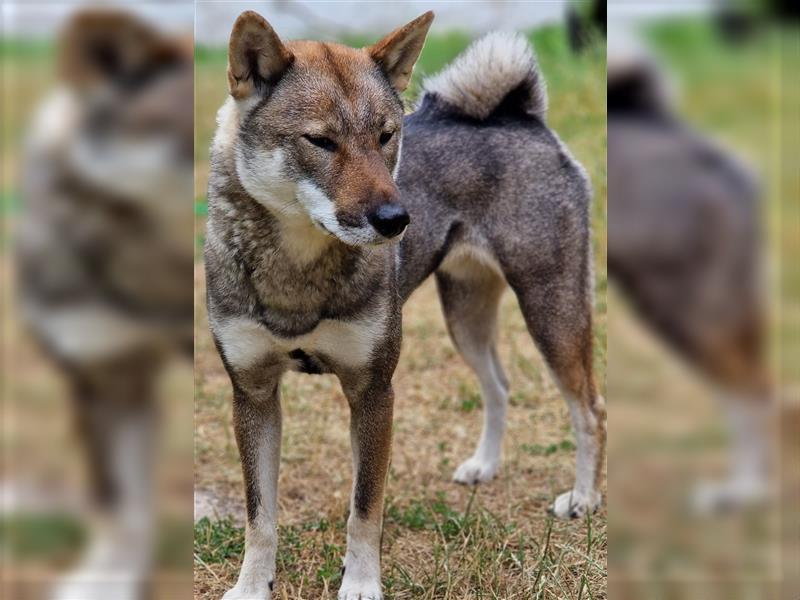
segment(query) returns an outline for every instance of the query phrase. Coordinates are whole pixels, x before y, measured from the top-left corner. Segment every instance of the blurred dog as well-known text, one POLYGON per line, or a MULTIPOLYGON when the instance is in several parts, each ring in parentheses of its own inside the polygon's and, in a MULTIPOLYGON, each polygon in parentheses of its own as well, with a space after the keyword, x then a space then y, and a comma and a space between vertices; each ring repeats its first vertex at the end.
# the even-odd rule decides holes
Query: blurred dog
POLYGON ((57 589, 54 597, 72 600, 140 598, 153 554, 152 482, 156 419, 153 387, 164 357, 175 348, 191 351, 193 280, 192 232, 193 88, 192 45, 185 40, 164 35, 126 12, 87 10, 75 15, 64 30, 59 46, 59 86, 38 111, 27 142, 23 165, 23 213, 19 223, 16 252, 22 313, 27 324, 68 380, 83 445, 87 453, 90 479, 99 516, 85 561, 57 589))
POLYGON ((577 439, 577 475, 574 489, 559 496, 551 509, 560 517, 579 517, 596 510, 601 500, 598 489, 605 443, 605 408, 592 377, 592 283, 589 218, 590 189, 586 174, 545 123, 545 85, 527 41, 518 35, 492 34, 475 43, 447 69, 427 82, 419 109, 405 117, 400 94, 407 86, 433 17, 428 12, 364 50, 310 41, 283 43, 262 16, 245 11, 235 23, 230 40, 228 78, 231 97, 220 110, 213 148, 205 257, 211 330, 233 385, 234 426, 243 466, 247 506, 246 552, 238 583, 224 598, 270 598, 277 548, 277 487, 281 432, 280 377, 287 370, 338 375, 350 405, 354 478, 341 599, 380 598, 380 547, 383 501, 391 444, 393 397, 391 380, 401 348, 401 305, 430 274, 435 274, 449 330, 457 348, 479 379, 486 409, 484 428, 475 453, 457 469, 454 480, 471 484, 491 480, 499 469, 508 387, 495 347, 499 301, 507 285, 515 291, 531 333, 567 399, 577 439))
POLYGON ((641 53, 628 51, 608 60, 608 143, 609 201, 608 270, 638 310, 644 321, 696 370, 710 379, 721 392, 723 408, 729 417, 734 437, 733 465, 729 479, 698 488, 695 507, 706 511, 762 501, 768 492, 770 385, 764 352, 765 323, 761 280, 758 205, 759 187, 752 173, 726 150, 690 128, 676 115, 665 76, 653 60, 641 53))

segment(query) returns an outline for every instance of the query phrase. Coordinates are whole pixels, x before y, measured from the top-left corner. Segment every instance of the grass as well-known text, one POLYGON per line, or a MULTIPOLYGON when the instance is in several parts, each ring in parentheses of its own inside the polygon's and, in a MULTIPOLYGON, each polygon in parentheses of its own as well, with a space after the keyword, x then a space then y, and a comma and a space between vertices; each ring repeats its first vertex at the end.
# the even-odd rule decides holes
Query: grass
MULTIPOLYGON (((606 597, 606 514, 604 508, 591 519, 565 522, 548 518, 546 508, 556 495, 573 485, 574 445, 567 409, 533 344, 511 293, 505 295, 501 308, 499 353, 512 384, 502 471, 493 483, 471 489, 451 483, 452 472, 471 452, 480 432, 482 404, 476 379, 456 353, 448 337, 433 284, 429 280, 412 297, 404 309, 403 353, 394 380, 396 395, 393 454, 388 483, 382 553, 384 591, 389 599, 597 599, 606 597)), ((279 548, 276 598, 335 598, 340 578, 350 486, 350 458, 347 404, 334 377, 287 374, 282 384, 284 422, 279 499, 279 548)), ((207 330, 202 266, 198 263, 196 274, 195 419, 195 489, 210 504, 195 525, 195 599, 217 599, 234 583, 241 560, 243 513, 241 473, 230 421, 230 385, 207 330)), ((606 197, 605 56, 601 43, 581 57, 569 53, 562 28, 548 27, 530 32, 548 87, 551 107, 548 120, 590 174, 595 194, 592 218, 597 281, 595 371, 602 390, 605 384, 606 197)), ((197 242, 202 243, 208 146, 214 129, 214 114, 226 96, 224 51, 201 47, 196 50, 196 187, 197 242)), ((470 37, 458 31, 429 37, 406 100, 412 105, 421 77, 436 72, 466 47, 470 37)), ((373 40, 352 38, 349 43, 362 44, 373 40)))
POLYGON ((84 545, 86 532, 73 515, 57 513, 49 514, 17 514, 4 517, 0 522, 0 545, 5 555, 15 562, 36 560, 52 564, 63 564, 73 558, 76 550, 84 545))
MULTIPOLYGON (((604 533, 598 538, 590 516, 582 523, 585 536, 578 545, 558 545, 553 534, 556 522, 546 517, 542 539, 530 538, 525 525, 501 517, 481 506, 477 489, 473 489, 464 507, 452 507, 441 492, 432 497, 414 500, 402 507, 391 498, 387 499, 384 533, 384 554, 391 553, 394 548, 412 543, 425 552, 425 564, 417 563, 418 552, 404 560, 393 561, 384 572, 384 590, 388 598, 548 598, 550 588, 561 591, 556 597, 604 597, 604 583, 599 590, 595 583, 605 573, 605 565, 595 557, 597 549, 605 545, 604 533)), ((324 518, 297 525, 280 526, 279 535, 283 548, 278 558, 278 571, 284 575, 281 584, 289 597, 303 597, 303 590, 336 590, 341 580, 341 557, 344 551, 345 519, 330 521, 324 518)), ((228 518, 213 520, 202 518, 195 524, 195 563, 208 571, 220 574, 235 572, 244 544, 244 529, 228 518)))

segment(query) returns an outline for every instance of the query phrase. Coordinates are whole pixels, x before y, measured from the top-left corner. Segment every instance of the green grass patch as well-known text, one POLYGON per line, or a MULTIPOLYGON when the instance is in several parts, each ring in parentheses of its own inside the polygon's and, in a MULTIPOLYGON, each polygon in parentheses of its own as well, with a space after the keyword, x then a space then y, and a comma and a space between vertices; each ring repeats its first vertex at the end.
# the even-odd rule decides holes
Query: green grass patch
POLYGON ((53 42, 46 40, 32 40, 10 37, 0 40, 0 60, 29 61, 27 60, 39 61, 52 60, 55 48, 53 42))
POLYGON ((471 386, 460 382, 458 395, 459 403, 459 409, 463 412, 472 412, 482 407, 482 401, 480 392, 476 390, 471 386))
POLYGON ((558 443, 552 443, 547 445, 535 444, 522 444, 520 449, 529 454, 535 456, 549 456, 561 451, 562 452, 571 452, 575 451, 576 447, 575 443, 571 440, 565 439, 558 443))
MULTIPOLYGON (((471 495, 465 507, 461 510, 449 504, 443 492, 438 492, 432 499, 415 499, 403 507, 394 504, 391 499, 387 502, 386 523, 391 524, 414 531, 426 530, 439 532, 445 541, 450 541, 460 535, 467 535, 471 529, 475 528, 482 522, 493 518, 491 514, 475 505, 477 487, 471 495)), ((508 527, 513 528, 513 524, 508 527)))
POLYGON ((0 544, 3 554, 13 561, 21 561, 62 562, 74 556, 83 546, 86 540, 86 531, 82 524, 72 515, 59 513, 49 514, 20 514, 7 516, 0 521, 0 544))
POLYGON ((194 556, 206 564, 218 564, 223 563, 230 559, 239 559, 244 551, 244 528, 235 526, 230 518, 213 521, 204 516, 194 524, 194 556))

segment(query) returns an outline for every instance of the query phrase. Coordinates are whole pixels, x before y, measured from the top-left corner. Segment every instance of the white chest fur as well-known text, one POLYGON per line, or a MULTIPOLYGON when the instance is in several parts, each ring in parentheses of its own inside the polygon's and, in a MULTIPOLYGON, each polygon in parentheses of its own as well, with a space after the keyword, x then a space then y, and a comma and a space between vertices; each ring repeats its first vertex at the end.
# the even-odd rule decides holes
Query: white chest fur
POLYGON ((262 325, 248 318, 242 317, 231 318, 214 324, 213 329, 222 347, 229 364, 235 368, 249 368, 268 355, 288 356, 293 350, 299 349, 310 355, 324 355, 350 368, 358 368, 367 363, 373 350, 385 332, 385 321, 384 317, 371 317, 346 321, 336 320, 323 320, 309 333, 292 338, 283 338, 274 335, 262 325))

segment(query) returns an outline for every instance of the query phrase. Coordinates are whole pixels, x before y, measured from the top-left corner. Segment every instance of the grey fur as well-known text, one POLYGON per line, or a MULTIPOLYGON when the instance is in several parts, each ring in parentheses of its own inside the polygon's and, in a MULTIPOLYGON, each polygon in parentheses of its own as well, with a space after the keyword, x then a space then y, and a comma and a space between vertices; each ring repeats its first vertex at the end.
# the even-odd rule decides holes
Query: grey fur
POLYGON ((724 386, 752 390, 765 386, 764 349, 764 312, 760 289, 758 201, 759 187, 752 172, 724 148, 688 127, 665 102, 659 73, 654 65, 646 62, 629 65, 623 72, 609 71, 609 188, 614 190, 609 200, 616 217, 609 222, 609 273, 629 295, 647 322, 676 350, 707 375, 724 386))

